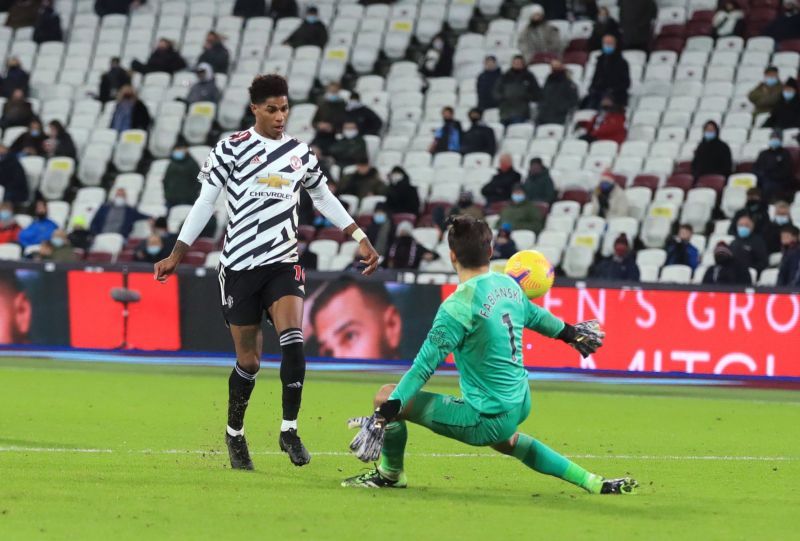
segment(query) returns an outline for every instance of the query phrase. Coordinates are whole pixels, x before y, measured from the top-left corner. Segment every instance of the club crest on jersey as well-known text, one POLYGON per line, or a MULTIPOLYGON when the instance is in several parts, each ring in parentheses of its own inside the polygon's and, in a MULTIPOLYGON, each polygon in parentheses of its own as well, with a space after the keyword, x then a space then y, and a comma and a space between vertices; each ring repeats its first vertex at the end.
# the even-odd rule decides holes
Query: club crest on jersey
POLYGON ((290 164, 293 170, 295 171, 299 170, 302 166, 302 162, 300 158, 296 156, 292 156, 290 160, 290 164))
POLYGON ((264 184, 271 188, 276 188, 283 189, 284 186, 288 186, 290 183, 290 181, 276 174, 273 174, 267 177, 259 177, 256 182, 259 184, 264 184))

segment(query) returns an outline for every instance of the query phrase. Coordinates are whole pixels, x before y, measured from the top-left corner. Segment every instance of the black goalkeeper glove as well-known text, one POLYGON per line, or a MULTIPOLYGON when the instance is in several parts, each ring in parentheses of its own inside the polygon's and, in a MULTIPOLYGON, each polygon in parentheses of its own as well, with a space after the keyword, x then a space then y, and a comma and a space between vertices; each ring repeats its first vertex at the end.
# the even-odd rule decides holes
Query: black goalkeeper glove
POLYGON ((597 351, 602 345, 605 334, 602 330, 597 320, 590 320, 572 326, 567 323, 557 338, 561 339, 575 349, 585 358, 597 351))

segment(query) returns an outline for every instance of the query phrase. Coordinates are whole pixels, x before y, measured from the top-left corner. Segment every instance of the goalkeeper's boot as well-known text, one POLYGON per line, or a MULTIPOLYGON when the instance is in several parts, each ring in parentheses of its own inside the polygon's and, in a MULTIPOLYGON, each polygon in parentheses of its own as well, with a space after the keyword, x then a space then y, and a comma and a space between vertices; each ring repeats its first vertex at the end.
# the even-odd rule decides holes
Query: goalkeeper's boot
POLYGON ((294 466, 302 466, 308 464, 311 459, 310 454, 303 444, 295 429, 291 429, 284 431, 280 431, 279 444, 281 451, 286 452, 294 466))
POLYGON ((609 479, 605 479, 604 478, 600 494, 634 494, 639 485, 637 481, 631 478, 627 478, 609 479))
POLYGON ((253 463, 250 457, 246 440, 244 435, 232 436, 226 432, 225 439, 232 469, 250 470, 254 469, 253 463))
POLYGON ((347 487, 374 488, 407 488, 407 479, 404 472, 401 472, 396 480, 391 479, 381 474, 377 467, 372 470, 360 475, 345 479, 340 486, 347 487))

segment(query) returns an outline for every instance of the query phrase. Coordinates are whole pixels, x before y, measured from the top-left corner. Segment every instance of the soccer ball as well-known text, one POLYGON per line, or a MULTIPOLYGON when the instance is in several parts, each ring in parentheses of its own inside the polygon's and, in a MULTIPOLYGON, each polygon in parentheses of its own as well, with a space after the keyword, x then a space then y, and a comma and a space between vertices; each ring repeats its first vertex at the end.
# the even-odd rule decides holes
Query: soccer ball
POLYGON ((539 298, 547 293, 554 283, 554 268, 541 252, 534 250, 524 250, 516 253, 507 262, 505 272, 519 284, 529 299, 539 298))

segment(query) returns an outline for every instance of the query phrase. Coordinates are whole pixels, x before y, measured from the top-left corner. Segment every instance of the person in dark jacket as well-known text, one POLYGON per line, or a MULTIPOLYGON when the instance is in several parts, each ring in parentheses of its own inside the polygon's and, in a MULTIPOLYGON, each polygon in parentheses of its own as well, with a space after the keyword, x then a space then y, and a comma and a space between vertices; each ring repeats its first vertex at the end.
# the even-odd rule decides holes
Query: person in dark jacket
POLYGON ((510 201, 511 194, 513 186, 521 182, 521 175, 513 167, 513 162, 512 158, 508 153, 500 155, 498 171, 487 184, 482 187, 481 192, 488 204, 510 201))
POLYGON ((42 0, 41 6, 34 26, 33 40, 39 44, 52 41, 63 41, 63 35, 60 17, 54 10, 52 0, 42 0))
POLYGON ((729 146, 719 138, 719 127, 717 123, 713 121, 707 121, 703 128, 703 139, 697 147, 692 161, 691 170, 693 175, 696 179, 703 175, 713 174, 727 177, 732 171, 733 167, 731 150, 729 146))
POLYGON ((119 90, 117 98, 117 103, 111 121, 110 127, 120 132, 130 129, 136 129, 147 130, 151 122, 151 118, 146 106, 136 95, 132 86, 126 85, 119 90))
POLYGON ((360 102, 360 95, 356 92, 351 92, 350 97, 345 108, 346 114, 346 118, 356 123, 361 134, 368 135, 379 135, 384 122, 380 118, 372 109, 360 102))
POLYGON ((666 249, 667 253, 666 265, 680 264, 689 266, 693 270, 697 267, 700 261, 698 249, 690 242, 693 234, 693 227, 689 224, 682 224, 679 228, 678 233, 674 238, 668 241, 666 249))
POLYGON ((618 4, 620 9, 620 23, 623 39, 627 49, 635 49, 648 50, 652 32, 652 24, 658 12, 658 7, 655 0, 620 0, 618 4))
POLYGON ((26 97, 29 93, 29 81, 30 77, 28 73, 21 67, 21 63, 17 57, 12 56, 7 59, 7 68, 5 76, 0 78, 0 87, 2 90, 2 96, 9 98, 13 96, 16 90, 21 90, 26 97))
POLYGON ((734 257, 730 247, 725 242, 719 242, 714 250, 714 256, 715 264, 707 269, 701 282, 705 285, 752 285, 752 278, 747 267, 743 265, 738 261, 734 257))
POLYGON ((598 58, 593 77, 586 97, 583 103, 583 108, 598 109, 603 97, 609 94, 613 97, 614 102, 624 107, 628 102, 630 83, 630 71, 628 63, 622 55, 615 36, 608 34, 602 37, 602 53, 598 58))
POLYGON ((529 171, 523 186, 528 200, 535 202, 543 202, 551 205, 557 198, 557 192, 548 170, 544 165, 541 158, 536 157, 531 159, 529 165, 529 171))
POLYGON ((784 226, 792 224, 791 213, 791 207, 787 201, 776 201, 774 205, 774 217, 764 227, 761 233, 766 243, 768 253, 772 254, 782 250, 781 240, 781 236, 784 226))
POLYGON ((395 239, 390 246, 387 252, 384 267, 392 269, 417 269, 421 261, 433 259, 432 253, 423 246, 416 242, 412 236, 413 224, 407 221, 404 221, 397 225, 395 239))
POLYGON ((77 159, 77 151, 73 140, 60 121, 53 120, 48 124, 47 133, 47 138, 44 142, 44 148, 45 154, 48 158, 53 157, 68 157, 73 159, 77 159))
POLYGON ((197 199, 201 186, 196 180, 200 170, 199 164, 188 154, 188 146, 185 141, 179 140, 172 151, 170 160, 163 179, 164 197, 168 208, 177 205, 185 204, 190 205, 197 199))
POLYGON ((138 7, 146 2, 139 0, 96 0, 95 5, 95 12, 101 17, 111 14, 116 14, 129 15, 131 8, 138 7))
POLYGON ((133 207, 128 205, 127 201, 126 192, 123 188, 118 188, 115 193, 113 199, 99 208, 91 222, 90 230, 93 235, 104 233, 118 233, 127 238, 130 234, 136 221, 151 218, 133 207))
POLYGON ((266 15, 267 11, 266 0, 236 0, 233 11, 233 15, 245 18, 246 19, 253 17, 262 17, 266 15))
POLYGON ((297 17, 299 13, 298 6, 296 0, 272 0, 270 3, 268 16, 276 20, 288 17, 297 17))
POLYGON ((478 108, 482 111, 499 106, 498 102, 494 94, 495 87, 502 74, 494 55, 487 55, 484 60, 484 71, 479 74, 476 83, 476 88, 478 99, 478 108))
POLYGON ((319 157, 326 157, 330 156, 330 149, 333 144, 336 143, 336 137, 333 126, 331 123, 324 121, 315 122, 316 130, 315 135, 310 144, 312 148, 319 157))
POLYGON ((227 74, 230 63, 230 55, 228 50, 222 42, 222 38, 219 34, 212 30, 207 33, 203 47, 203 51, 197 61, 198 65, 205 63, 209 64, 215 73, 222 73, 227 74))
POLYGON ((427 77, 448 77, 452 75, 454 50, 442 32, 433 37, 429 46, 420 60, 420 70, 423 75, 427 77))
POLYGON ((434 140, 431 145, 429 151, 433 154, 446 151, 461 152, 461 141, 463 132, 460 123, 454 119, 454 108, 447 106, 442 109, 442 117, 443 125, 434 131, 434 140))
POLYGON ((760 152, 754 165, 752 171, 758 178, 758 185, 767 203, 777 199, 790 197, 795 190, 794 165, 791 154, 782 146, 782 134, 778 131, 773 131, 768 142, 768 148, 760 152))
POLYGON ((342 138, 333 143, 330 148, 330 154, 336 162, 342 168, 359 163, 368 163, 367 145, 364 139, 359 133, 357 125, 354 122, 348 121, 344 123, 342 131, 342 138))
POLYGON ((615 36, 617 43, 621 43, 622 34, 618 21, 611 17, 609 10, 606 6, 601 6, 598 11, 598 15, 593 27, 592 33, 589 38, 588 43, 589 50, 592 51, 601 49, 603 36, 608 35, 615 36))
POLYGON ((328 41, 328 32, 324 23, 320 20, 318 11, 316 7, 310 6, 306 11, 304 20, 284 42, 284 44, 295 48, 306 45, 314 45, 323 48, 328 41))
POLYGON ((622 233, 614 240, 613 250, 613 254, 594 265, 590 273, 591 277, 596 279, 616 281, 639 282, 640 278, 640 271, 637 265, 626 234, 622 233))
POLYGON ((132 63, 132 69, 143 74, 154 72, 165 72, 171 74, 184 69, 187 67, 186 62, 180 54, 174 47, 173 42, 162 37, 158 42, 156 49, 151 54, 145 65, 136 59, 132 63))
POLYGON ((777 42, 785 40, 796 39, 800 39, 800 7, 795 0, 785 0, 784 5, 783 14, 779 13, 776 18, 763 29, 761 34, 771 37, 777 42))
POLYGON ((195 70, 198 80, 190 89, 186 101, 189 104, 200 102, 209 102, 218 103, 221 98, 221 94, 216 85, 213 68, 207 63, 200 63, 195 70))
POLYGON ((43 156, 45 154, 44 143, 47 137, 43 130, 41 121, 37 118, 33 118, 29 124, 27 131, 18 136, 9 148, 9 151, 16 154, 23 153, 27 155, 43 156))
POLYGON ((478 108, 473 108, 468 113, 471 124, 470 128, 462 133, 461 144, 461 150, 462 154, 466 154, 474 152, 484 152, 493 157, 496 151, 496 139, 494 130, 482 121, 482 111, 478 108))
POLYGON ((796 287, 800 286, 800 243, 798 243, 800 232, 797 227, 791 224, 783 225, 781 232, 781 250, 783 254, 779 268, 779 272, 777 282, 777 286, 792 286, 796 287))
POLYGON ((798 94, 797 80, 794 78, 789 78, 784 84, 782 90, 781 98, 772 110, 770 115, 763 126, 782 130, 794 128, 800 128, 800 97, 798 94))
POLYGON ((8 7, 8 14, 5 20, 5 26, 14 29, 33 26, 36 20, 41 2, 41 0, 14 0, 8 7))
POLYGON ((388 176, 389 186, 386 192, 386 209, 392 213, 403 213, 418 214, 420 210, 420 200, 418 190, 410 183, 410 179, 406 171, 401 166, 395 166, 390 172, 388 176))
POLYGON ((511 201, 500 213, 500 222, 504 224, 509 224, 512 229, 524 229, 533 231, 537 234, 543 229, 545 218, 540 207, 536 205, 531 201, 527 200, 524 189, 521 184, 517 184, 512 188, 511 201))
POLYGON ((387 192, 388 188, 381 178, 380 174, 377 169, 371 166, 367 161, 356 163, 356 170, 350 174, 343 175, 337 187, 337 193, 354 195, 361 199, 367 196, 376 195, 383 195, 387 192))
POLYGON ((120 57, 113 57, 110 61, 110 69, 102 75, 100 85, 98 97, 100 101, 104 103, 113 99, 116 99, 119 89, 127 85, 131 85, 131 77, 127 70, 121 67, 120 61, 120 57))
POLYGON ((341 130, 346 117, 346 109, 347 105, 341 94, 341 85, 337 82, 331 82, 326 86, 325 93, 319 98, 317 111, 312 119, 312 124, 315 125, 320 122, 326 122, 332 125, 335 133, 341 130))
POLYGON ((507 126, 511 124, 527 122, 530 120, 530 102, 539 102, 541 90, 535 77, 527 70, 524 58, 520 55, 515 55, 510 69, 498 79, 494 92, 494 96, 498 103, 501 122, 507 126))
POLYGON ((167 249, 161 237, 156 234, 152 234, 146 239, 142 240, 135 250, 133 256, 134 260, 138 262, 155 263, 168 256, 170 252, 167 249))
POLYGON ((3 107, 2 116, 0 119, 0 128, 4 128, 29 125, 35 118, 31 104, 26 98, 22 89, 16 89, 12 95, 6 102, 3 107))
POLYGON ((511 237, 512 227, 508 224, 504 223, 498 231, 497 236, 494 243, 492 256, 491 259, 510 259, 518 250, 514 241, 511 237))
POLYGON ((578 89, 576 85, 571 79, 568 72, 559 60, 552 60, 551 65, 551 72, 548 76, 542 91, 536 120, 537 124, 546 124, 550 123, 563 125, 571 111, 577 107, 579 100, 578 89))
POLYGON ((29 187, 24 169, 15 154, 10 152, 8 148, 0 144, 0 180, 0 184, 4 189, 3 201, 11 202, 18 205, 27 202, 29 197, 29 187))
POLYGON ((762 234, 770 221, 768 209, 768 205, 762 200, 761 191, 758 187, 754 187, 747 190, 745 206, 733 215, 729 229, 727 234, 736 235, 737 221, 744 216, 748 216, 753 222, 754 227, 753 231, 758 234, 762 234))
POLYGON ((378 203, 374 210, 371 223, 367 228, 365 232, 367 236, 379 254, 385 256, 394 241, 395 229, 389 209, 385 203, 378 203))
POLYGON ((746 215, 739 218, 736 223, 736 233, 734 241, 731 243, 730 248, 735 258, 744 266, 748 268, 754 268, 759 272, 768 266, 768 254, 765 241, 761 235, 754 231, 754 221, 746 215))

